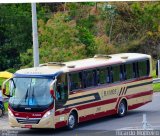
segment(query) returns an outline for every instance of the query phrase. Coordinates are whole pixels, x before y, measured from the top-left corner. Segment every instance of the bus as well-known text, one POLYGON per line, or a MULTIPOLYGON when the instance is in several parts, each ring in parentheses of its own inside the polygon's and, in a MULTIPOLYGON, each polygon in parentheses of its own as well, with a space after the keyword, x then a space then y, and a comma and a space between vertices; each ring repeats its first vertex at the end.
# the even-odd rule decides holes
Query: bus
POLYGON ((11 127, 34 128, 58 128, 66 126, 68 129, 72 129, 76 127, 78 123, 91 120, 102 117, 117 114, 120 118, 126 115, 128 111, 139 107, 152 101, 153 92, 151 70, 152 72, 151 56, 149 55, 137 53, 119 53, 121 54, 105 55, 96 55, 92 58, 66 62, 50 62, 42 64, 37 67, 22 69, 15 72, 13 78, 6 80, 3 84, 3 93, 9 97, 8 116, 9 114, 9 123, 11 127), (6 84, 9 83, 9 91, 6 91, 6 84))

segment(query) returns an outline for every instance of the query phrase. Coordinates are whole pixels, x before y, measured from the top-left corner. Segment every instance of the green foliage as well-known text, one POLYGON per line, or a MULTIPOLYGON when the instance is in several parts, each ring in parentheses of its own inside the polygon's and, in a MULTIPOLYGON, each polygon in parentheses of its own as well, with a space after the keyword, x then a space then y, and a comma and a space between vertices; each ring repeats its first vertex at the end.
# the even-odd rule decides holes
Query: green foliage
POLYGON ((85 49, 86 49, 87 56, 93 56, 95 53, 96 48, 95 44, 94 37, 88 29, 84 27, 77 27, 79 31, 78 36, 81 42, 85 45, 86 45, 85 49))
MULTIPOLYGON (((103 2, 99 3, 95 2, 77 3, 49 3, 37 4, 39 41, 40 55, 40 62, 42 63, 50 61, 65 61, 90 57, 97 53, 108 54, 124 52, 133 52, 146 53, 152 55, 152 57, 156 59, 160 57, 160 50, 159 46, 160 40, 160 2, 103 2)), ((20 67, 29 67, 33 66, 32 38, 31 13, 31 4, 13 4, 11 5, 1 5, 0 8, 1 12, 0 13, 0 62, 4 65, 0 65, 0 70, 8 69, 13 72, 20 67)))
POLYGON ((82 5, 93 6, 97 3, 95 2, 81 2, 80 4, 82 5))
MULTIPOLYGON (((153 84, 153 91, 156 92, 160 92, 160 83, 155 83, 157 84, 153 84)), ((156 74, 156 70, 153 70, 152 75, 153 78, 157 78, 156 74)))
MULTIPOLYGON (((0 55, 0 60, 1 64, 0 67, 0 71, 3 70, 8 69, 12 72, 19 68, 23 64, 21 61, 20 54, 24 53, 27 49, 32 47, 32 37, 31 8, 31 4, 5 4, 1 4, 0 9, 0 55)), ((41 4, 37 4, 38 18, 46 20, 47 18, 45 14, 46 9, 41 6, 39 5, 41 4)))
MULTIPOLYGON (((41 63, 43 63, 51 61, 64 61, 77 59, 84 58, 85 54, 85 46, 78 38, 78 31, 77 31, 73 21, 67 22, 66 23, 65 19, 67 15, 68 14, 56 13, 54 16, 45 23, 43 20, 39 20, 39 31, 40 51, 40 59, 41 63)), ((23 56, 21 56, 23 64, 31 64, 30 60, 32 59, 30 54, 32 54, 32 50, 28 50, 27 53, 21 55, 23 56)))
POLYGON ((100 36, 95 38, 95 42, 97 47, 96 54, 109 54, 107 55, 112 54, 116 53, 116 47, 115 49, 114 45, 107 44, 109 39, 107 36, 103 35, 104 36, 100 36))
POLYGON ((5 79, 0 78, 0 85, 2 85, 2 84, 4 80, 5 79))
POLYGON ((77 26, 81 26, 86 28, 92 31, 93 27, 94 27, 94 23, 96 20, 95 16, 93 15, 91 15, 87 18, 83 18, 78 20, 77 22, 77 26))
POLYGON ((146 30, 157 31, 158 27, 159 27, 159 23, 157 22, 159 22, 160 14, 160 2, 149 2, 151 3, 145 2, 140 2, 142 3, 135 2, 137 3, 132 4, 131 8, 132 8, 134 14, 137 19, 137 23, 140 24, 141 28, 142 26, 149 29, 146 30))
POLYGON ((31 13, 30 5, 25 5, 25 6, 21 4, 13 4, 12 6, 8 5, 1 5, 0 8, 1 12, 0 13, 0 40, 0 62, 4 65, 0 65, 0 70, 4 70, 9 68, 11 67, 18 68, 20 65, 20 52, 24 52, 28 47, 31 47, 31 13))
POLYGON ((6 102, 4 103, 5 111, 8 111, 8 102, 6 102))

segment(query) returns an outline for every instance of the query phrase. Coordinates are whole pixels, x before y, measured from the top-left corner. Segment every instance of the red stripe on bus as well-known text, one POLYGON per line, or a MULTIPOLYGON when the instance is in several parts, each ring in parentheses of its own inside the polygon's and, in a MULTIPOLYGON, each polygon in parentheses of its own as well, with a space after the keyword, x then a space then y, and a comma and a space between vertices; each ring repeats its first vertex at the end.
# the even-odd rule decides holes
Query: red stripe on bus
POLYGON ((116 102, 118 98, 114 98, 112 99, 101 101, 96 102, 82 105, 70 108, 68 108, 63 111, 56 111, 56 114, 54 115, 59 115, 69 113, 67 112, 74 108, 78 109, 76 110, 81 110, 89 108, 98 106, 112 103, 116 102))
MULTIPOLYGON (((90 114, 86 116, 83 116, 79 118, 79 122, 82 122, 95 119, 98 118, 106 116, 118 114, 117 113, 115 109, 111 109, 113 110, 109 110, 105 112, 101 112, 93 114, 90 114)), ((131 106, 128 106, 128 110, 131 110, 137 108, 146 104, 152 101, 147 101, 147 102, 135 104, 131 106)), ((63 121, 61 122, 57 122, 55 125, 56 129, 57 128, 63 127, 67 125, 67 121, 63 121)))
POLYGON ((13 113, 15 117, 29 118, 42 118, 45 113, 50 110, 53 109, 53 105, 51 106, 46 110, 42 112, 22 112, 14 111, 9 105, 8 107, 12 112, 13 113))
POLYGON ((60 121, 62 122, 58 122, 55 124, 55 128, 58 128, 63 127, 67 125, 67 121, 60 121))
MULTIPOLYGON (((117 102, 116 109, 118 105, 118 104, 121 99, 120 98, 122 97, 117 98, 119 97, 107 100, 101 101, 100 101, 92 103, 82 105, 73 107, 71 108, 67 108, 62 111, 56 111, 55 115, 57 115, 66 114, 70 112, 70 110, 74 109, 75 107, 77 110, 81 110, 94 107, 103 105, 112 103, 117 102), (118 103, 117 101, 118 98, 118 103)), ((147 95, 149 95, 153 94, 153 92, 151 89, 150 91, 138 93, 136 94, 126 96, 127 99, 130 99, 139 97, 147 95)))
POLYGON ((150 91, 142 92, 135 94, 127 95, 126 98, 129 99, 135 98, 147 95, 149 95, 153 94, 153 90, 148 90, 150 91))
MULTIPOLYGON (((76 110, 81 110, 89 108, 103 105, 112 103, 116 102, 118 98, 114 98, 112 99, 101 101, 96 102, 82 105, 70 108, 67 108, 62 111, 56 111, 55 114, 56 116, 59 115, 68 113, 74 108, 78 109, 76 110)), ((15 117, 23 117, 27 118, 25 117, 34 118, 40 118, 48 111, 54 107, 51 106, 50 108, 43 112, 18 112, 14 111, 9 105, 9 108, 13 113, 15 117), (32 116, 35 114, 42 114, 39 116, 32 116)), ((153 94, 153 92, 151 89, 150 91, 138 93, 136 94, 126 96, 127 99, 130 99, 139 97, 147 95, 149 95, 153 94)), ((117 105, 119 102, 118 100, 118 102, 117 105)), ((119 99, 120 101, 120 98, 119 99)))
POLYGON ((109 110, 105 112, 101 112, 93 114, 88 114, 90 115, 84 116, 79 118, 79 122, 81 122, 94 119, 102 117, 116 114, 116 110, 114 108, 113 110, 109 110))
POLYGON ((128 110, 130 110, 135 109, 148 103, 152 101, 148 101, 146 102, 140 103, 132 105, 133 106, 128 106, 128 110))

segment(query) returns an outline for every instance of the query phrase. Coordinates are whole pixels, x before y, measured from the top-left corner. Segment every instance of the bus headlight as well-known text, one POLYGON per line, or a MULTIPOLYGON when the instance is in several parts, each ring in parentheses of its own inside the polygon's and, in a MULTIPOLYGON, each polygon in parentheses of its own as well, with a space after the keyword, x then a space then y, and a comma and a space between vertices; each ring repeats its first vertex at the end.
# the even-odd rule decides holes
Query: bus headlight
POLYGON ((8 110, 8 114, 13 117, 14 117, 14 116, 11 110, 9 108, 8 110))
POLYGON ((46 117, 50 116, 53 111, 51 110, 50 110, 46 112, 43 117, 46 118, 46 117))

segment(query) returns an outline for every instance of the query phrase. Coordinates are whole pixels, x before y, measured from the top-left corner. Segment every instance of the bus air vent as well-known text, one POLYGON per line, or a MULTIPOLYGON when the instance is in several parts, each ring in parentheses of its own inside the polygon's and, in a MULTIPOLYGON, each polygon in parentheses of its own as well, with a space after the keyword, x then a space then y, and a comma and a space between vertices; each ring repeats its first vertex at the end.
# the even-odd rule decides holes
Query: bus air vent
POLYGON ((93 57, 96 58, 104 58, 108 59, 113 58, 111 56, 102 54, 97 54, 93 57))
POLYGON ((122 56, 121 59, 128 59, 128 56, 122 56))
POLYGON ((66 67, 71 68, 75 68, 75 65, 69 65, 66 67))
POLYGON ((50 62, 42 64, 38 65, 41 67, 46 66, 65 66, 65 64, 61 62, 50 62))
POLYGON ((47 66, 47 63, 43 63, 45 64, 40 64, 39 67, 47 66))

